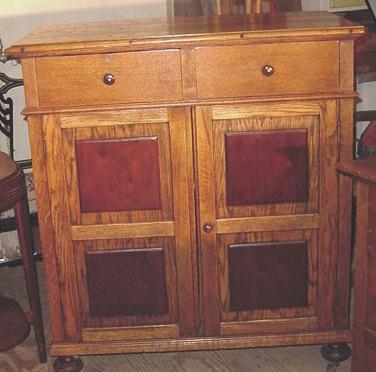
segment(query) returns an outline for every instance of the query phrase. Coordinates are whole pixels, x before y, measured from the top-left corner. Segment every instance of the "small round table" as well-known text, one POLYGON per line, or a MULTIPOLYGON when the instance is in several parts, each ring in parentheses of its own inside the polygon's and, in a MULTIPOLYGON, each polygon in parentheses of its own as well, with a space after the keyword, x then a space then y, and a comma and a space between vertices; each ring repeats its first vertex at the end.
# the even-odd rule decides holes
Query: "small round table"
POLYGON ((22 342, 29 335, 30 331, 30 324, 27 318, 25 313, 19 304, 14 300, 8 297, 0 296, 0 351, 4 351, 14 347, 22 342))

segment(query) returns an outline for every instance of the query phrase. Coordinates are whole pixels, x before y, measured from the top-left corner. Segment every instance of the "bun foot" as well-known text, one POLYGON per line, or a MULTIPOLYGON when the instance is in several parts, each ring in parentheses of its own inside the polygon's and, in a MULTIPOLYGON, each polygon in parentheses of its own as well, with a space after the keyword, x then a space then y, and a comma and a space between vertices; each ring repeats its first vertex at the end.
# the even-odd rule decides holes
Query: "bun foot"
POLYGON ((327 367, 327 372, 334 372, 340 363, 348 359, 351 355, 351 348, 345 343, 335 343, 331 344, 327 344, 323 345, 321 349, 321 353, 322 357, 328 361, 329 363, 327 367))
POLYGON ((84 364, 81 358, 68 356, 70 357, 59 357, 55 360, 54 365, 54 371, 57 372, 78 372, 82 370, 84 366, 84 364))

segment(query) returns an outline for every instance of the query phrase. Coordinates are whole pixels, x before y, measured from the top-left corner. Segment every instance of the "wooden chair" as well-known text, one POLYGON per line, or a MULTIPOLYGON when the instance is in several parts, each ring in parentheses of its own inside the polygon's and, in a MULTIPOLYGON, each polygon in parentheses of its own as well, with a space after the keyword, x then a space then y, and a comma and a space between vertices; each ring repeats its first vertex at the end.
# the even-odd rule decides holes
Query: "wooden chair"
POLYGON ((262 1, 260 0, 216 0, 216 4, 217 14, 232 14, 237 13, 250 14, 261 13, 261 5, 262 1))
POLYGON ((22 342, 28 336, 30 329, 30 324, 33 324, 40 362, 46 362, 47 358, 39 291, 36 267, 33 257, 33 241, 31 228, 29 220, 30 217, 24 173, 17 163, 8 155, 4 152, 0 152, 0 212, 14 208, 16 224, 24 272, 27 292, 31 311, 30 314, 23 311, 17 302, 7 297, 0 297, 0 350, 6 350, 11 348, 22 342))
POLYGON ((275 12, 298 11, 302 10, 301 0, 171 0, 173 8, 169 12, 175 16, 185 16, 203 14, 220 14, 243 13, 250 14, 264 12, 268 11, 275 12))

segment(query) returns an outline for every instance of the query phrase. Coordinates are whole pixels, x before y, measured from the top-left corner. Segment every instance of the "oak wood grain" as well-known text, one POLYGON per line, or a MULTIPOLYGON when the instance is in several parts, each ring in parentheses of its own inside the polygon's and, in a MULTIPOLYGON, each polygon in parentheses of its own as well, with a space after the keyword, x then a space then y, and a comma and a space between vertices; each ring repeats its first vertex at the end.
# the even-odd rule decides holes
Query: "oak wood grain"
MULTIPOLYGON (((7 54, 22 59, 27 102, 25 110, 29 123, 43 249, 46 255, 46 270, 52 328, 52 355, 61 355, 226 348, 351 341, 348 322, 350 249, 349 244, 350 208, 345 205, 351 197, 351 184, 336 174, 337 161, 352 158, 353 74, 352 70, 354 41, 364 30, 336 15, 319 12, 285 13, 99 22, 43 27, 8 49, 7 54), (297 143, 304 137, 305 160, 298 164, 298 174, 305 174, 300 185, 295 178, 294 196, 290 199, 286 188, 274 201, 262 200, 261 204, 232 205, 228 201, 229 178, 227 137, 247 134, 260 138, 274 132, 280 140, 286 134, 299 133, 297 143), (89 210, 81 205, 79 179, 90 159, 81 168, 79 143, 106 142, 123 144, 141 138, 153 138, 153 147, 137 158, 152 153, 154 158, 139 171, 153 176, 154 187, 142 178, 138 190, 161 203, 152 203, 149 210, 136 203, 114 210, 89 210), (292 247, 277 254, 281 262, 289 264, 299 281, 298 289, 306 288, 305 294, 285 303, 264 302, 231 309, 232 292, 241 293, 240 285, 230 285, 229 274, 236 267, 244 277, 254 258, 231 265, 228 260, 230 247, 242 245, 260 247, 256 256, 264 257, 263 247, 293 245, 304 241, 304 254, 294 258, 292 247), (122 280, 121 268, 110 272, 116 257, 122 257, 124 269, 132 273, 131 257, 141 250, 151 262, 156 248, 158 253, 155 265, 145 276, 145 282, 152 282, 153 272, 159 272, 156 292, 161 295, 161 307, 151 302, 141 311, 123 311, 122 305, 112 314, 105 302, 117 301, 116 283, 122 280), (111 284, 104 298, 97 294, 94 313, 90 311, 90 297, 101 277, 111 284), (114 84, 106 85, 102 78, 110 72, 116 77, 114 84), (112 257, 107 267, 98 257, 112 257), (300 186, 304 192, 304 198, 295 197, 300 186), (85 257, 96 257, 94 264, 88 263, 85 257), (304 275, 294 265, 303 266, 304 275)), ((118 285, 120 289, 143 281, 139 276, 144 268, 141 260, 135 265, 141 269, 125 282, 118 285)), ((113 174, 115 200, 121 200, 123 178, 113 174)), ((110 159, 118 165, 110 169, 116 174, 124 157, 121 150, 110 159)), ((265 273, 274 273, 273 266, 265 259, 265 273)), ((253 172, 252 177, 262 184, 263 178, 253 172)), ((91 184, 96 178, 92 173, 85 184, 91 184)), ((137 303, 137 293, 127 300, 137 303)), ((251 151, 244 151, 247 156, 259 156, 251 151)), ((263 174, 268 175, 268 164, 264 164, 263 174)), ((96 148, 91 157, 97 159, 96 148)))
POLYGON ((281 38, 300 39, 313 37, 325 39, 337 39, 343 36, 347 38, 354 38, 364 33, 364 27, 355 24, 341 17, 325 12, 293 12, 283 13, 252 15, 241 15, 202 17, 182 17, 120 21, 71 23, 62 25, 44 25, 6 49, 6 54, 13 58, 32 56, 76 54, 123 51, 136 49, 160 48, 164 49, 168 46, 199 42, 204 43, 222 43, 231 41, 240 42, 244 40, 258 40, 268 42, 274 37, 281 38))

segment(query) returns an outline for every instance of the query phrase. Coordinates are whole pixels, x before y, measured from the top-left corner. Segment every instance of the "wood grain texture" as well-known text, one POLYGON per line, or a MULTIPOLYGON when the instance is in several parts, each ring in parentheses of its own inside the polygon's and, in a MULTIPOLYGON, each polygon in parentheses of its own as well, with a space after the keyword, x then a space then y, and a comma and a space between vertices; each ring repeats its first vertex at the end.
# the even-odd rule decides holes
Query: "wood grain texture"
POLYGON ((162 51, 149 51, 133 53, 125 53, 82 56, 78 57, 68 56, 59 57, 53 60, 49 58, 37 59, 35 68, 36 72, 39 102, 41 107, 54 107, 58 106, 73 107, 85 105, 94 105, 99 102, 111 104, 135 102, 172 101, 182 99, 180 55, 178 50, 164 50, 162 51), (113 75, 115 80, 113 85, 106 85, 103 78, 107 74, 113 75), (149 89, 138 89, 144 83, 149 89), (87 89, 81 88, 84 83, 87 89), (55 77, 51 81, 51 76, 55 77))
MULTIPOLYGON (((338 222, 339 238, 338 244, 339 250, 337 279, 336 310, 336 326, 341 327, 349 322, 350 312, 348 307, 351 284, 351 279, 349 274, 351 270, 350 264, 352 255, 353 232, 351 227, 352 225, 352 207, 353 201, 352 182, 348 177, 344 177, 342 174, 338 174, 339 178, 339 218, 338 222)), ((339 119, 338 123, 339 143, 339 162, 349 161, 353 159, 355 154, 354 143, 353 112, 353 100, 342 99, 339 104, 339 119)), ((346 74, 349 79, 353 79, 353 69, 347 66, 347 58, 342 64, 348 68, 346 74)), ((344 52, 352 46, 345 44, 342 50, 344 52)))
POLYGON ((226 178, 227 194, 227 203, 232 206, 282 203, 293 202, 306 202, 308 198, 308 160, 307 133, 304 129, 286 130, 280 130, 268 131, 225 133, 226 178))
MULTIPOLYGON (((321 344, 309 345, 257 348, 250 348, 230 350, 192 351, 179 352, 145 353, 98 355, 84 356, 85 368, 92 372, 97 372, 109 369, 122 370, 135 369, 139 372, 161 371, 176 372, 177 368, 184 372, 196 372, 201 369, 210 368, 218 372, 228 372, 251 371, 259 369, 271 372, 280 372, 284 368, 286 372, 316 372, 326 369, 326 361, 321 357, 320 352, 321 344)), ((22 369, 28 369, 32 372, 41 372, 41 364, 35 356, 35 344, 32 332, 28 339, 22 346, 0 354, 1 365, 22 369)), ((19 294, 20 304, 27 304, 27 296, 23 289, 23 268, 19 266, 6 270, 0 270, 0 279, 6 295, 19 294)), ((37 265, 40 276, 41 295, 44 300, 46 296, 43 271, 44 264, 40 261, 37 265)), ((48 358, 47 362, 42 367, 48 371, 53 371, 54 358, 48 358)), ((343 362, 338 370, 342 372, 350 372, 350 360, 343 362)), ((47 302, 43 301, 44 318, 47 319, 47 302)), ((49 322, 46 322, 46 337, 50 336, 49 322)), ((110 344, 119 343, 119 341, 105 341, 110 344)), ((161 333, 166 334, 160 328, 161 333)))
POLYGON ((196 48, 195 55, 197 70, 197 81, 198 97, 202 99, 220 97, 237 97, 253 95, 278 94, 309 93, 335 91, 339 88, 339 66, 333 64, 329 67, 324 61, 329 60, 338 60, 339 54, 339 47, 337 42, 325 42, 321 43, 309 42, 297 43, 278 43, 258 44, 239 46, 221 46, 196 48), (263 74, 263 68, 268 65, 272 67, 274 72, 269 76, 263 74), (253 61, 245 64, 240 61, 253 61), (323 57, 318 60, 317 55, 323 57))
POLYGON ((168 308, 166 287, 165 264, 163 248, 128 250, 106 252, 102 251, 88 252, 85 255, 89 301, 89 316, 94 317, 105 317, 139 315, 151 315, 168 313, 168 308))
POLYGON ((174 205, 174 221, 176 252, 177 284, 179 321, 179 337, 191 337, 196 334, 197 317, 199 309, 198 300, 198 280, 196 272, 197 266, 197 250, 196 246, 193 173, 193 155, 191 151, 192 143, 189 116, 186 109, 169 110, 169 121, 173 124, 170 125, 171 151, 172 165, 171 170, 174 183, 173 201, 174 205))
POLYGON ((335 168, 337 163, 339 147, 338 144, 338 134, 336 118, 336 114, 337 106, 335 101, 327 101, 322 113, 322 121, 327 124, 322 126, 319 139, 320 143, 320 176, 319 191, 321 196, 319 209, 323 212, 320 219, 320 234, 319 245, 320 249, 319 258, 319 269, 322 274, 318 284, 318 291, 320 327, 324 329, 329 329, 334 326, 334 319, 333 315, 338 310, 335 306, 336 302, 337 266, 339 256, 338 237, 338 211, 339 205, 338 194, 338 179, 335 168))
MULTIPOLYGON (((218 263, 220 275, 219 289, 220 293, 221 319, 221 332, 229 332, 229 329, 236 329, 237 334, 241 334, 242 325, 244 326, 243 333, 248 334, 247 332, 275 332, 273 327, 279 324, 288 324, 293 327, 300 327, 302 323, 302 319, 310 318, 310 326, 317 327, 317 289, 318 277, 320 274, 318 266, 318 234, 317 230, 305 230, 304 232, 298 230, 281 232, 277 231, 265 232, 258 232, 246 234, 229 234, 218 236, 218 263), (240 244, 259 245, 265 244, 267 246, 275 244, 285 244, 291 241, 307 241, 307 279, 305 284, 307 289, 307 302, 305 306, 287 308, 283 307, 272 309, 265 308, 261 309, 252 309, 240 311, 231 311, 231 296, 229 258, 229 250, 231 246, 240 244)), ((246 271, 238 275, 253 275, 246 271)))
POLYGON ((43 118, 43 134, 44 138, 50 138, 45 143, 45 153, 44 166, 48 175, 48 185, 50 217, 53 226, 54 242, 54 246, 56 257, 56 268, 58 271, 59 291, 61 304, 64 308, 64 339, 78 342, 80 338, 80 331, 81 321, 79 305, 79 294, 76 281, 75 264, 76 260, 69 232, 70 226, 70 220, 69 209, 62 207, 68 205, 68 191, 65 186, 66 182, 64 174, 56 174, 55 169, 65 169, 65 158, 62 150, 62 135, 60 129, 60 122, 57 115, 52 115, 43 118))
POLYGON ((49 316, 51 324, 51 337, 54 342, 62 342, 64 339, 64 330, 63 325, 60 321, 62 316, 61 299, 58 283, 58 268, 56 255, 54 230, 52 224, 49 195, 47 171, 45 165, 45 147, 40 145, 44 138, 42 117, 33 116, 28 118, 28 123, 30 146, 34 167, 33 171, 35 191, 38 199, 38 210, 39 232, 45 265, 45 274, 46 280, 49 284, 47 289, 48 295, 49 308, 51 312, 49 316))
POLYGON ((341 17, 325 12, 294 12, 290 13, 277 13, 273 14, 217 16, 210 19, 193 17, 181 17, 124 21, 74 23, 62 25, 45 25, 5 50, 8 56, 14 58, 36 56, 73 54, 98 53, 108 53, 129 50, 140 50, 160 48, 164 49, 168 46, 181 46, 187 43, 222 43, 232 41, 241 42, 241 38, 246 41, 255 40, 262 42, 270 42, 273 37, 284 39, 318 38, 322 39, 355 38, 363 34, 364 28, 341 17))
POLYGON ((278 231, 303 229, 318 228, 319 215, 315 214, 306 214, 304 215, 286 215, 282 218, 278 216, 246 217, 242 218, 220 219, 217 220, 217 230, 219 234, 223 234, 233 232, 246 232, 269 231, 278 231))
POLYGON ((139 327, 136 331, 133 327, 125 328, 127 327, 119 328, 106 328, 102 327, 98 328, 91 328, 83 329, 83 342, 101 342, 105 341, 128 340, 128 341, 137 340, 169 339, 173 339, 179 337, 179 327, 175 324, 167 324, 165 325, 145 326, 139 327))
MULTIPOLYGON (((290 102, 288 103, 247 104, 239 105, 221 105, 212 107, 213 121, 213 142, 215 161, 215 181, 217 197, 216 205, 218 217, 222 219, 245 217, 255 217, 318 213, 318 190, 317 185, 319 181, 318 159, 319 153, 319 131, 322 106, 316 102, 290 102), (288 131, 303 130, 307 131, 308 173, 308 198, 306 202, 291 202, 246 206, 248 205, 236 206, 229 205, 227 196, 228 192, 228 186, 226 180, 226 150, 225 141, 226 135, 248 133, 260 134, 270 132, 288 131)), ((265 156, 268 157, 267 149, 263 149, 265 156)))
POLYGON ((141 223, 119 224, 110 224, 102 225, 104 224, 88 225, 74 225, 71 229, 72 239, 75 240, 100 239, 119 238, 126 236, 130 238, 134 238, 152 236, 173 236, 175 231, 173 222, 169 221, 167 222, 153 222, 141 223))
POLYGON ((354 278, 354 304, 353 327, 353 344, 352 371, 370 371, 376 368, 376 355, 374 350, 376 341, 375 332, 376 322, 375 313, 376 293, 374 286, 376 271, 376 258, 374 248, 376 243, 375 224, 376 201, 375 180, 375 159, 361 159, 341 162, 337 167, 341 175, 345 175, 347 180, 354 182, 356 207, 355 248, 354 255, 355 259, 354 266, 355 273, 354 278))
POLYGON ((229 284, 230 294, 230 311, 247 311, 259 309, 302 307, 307 306, 307 283, 308 275, 307 270, 308 260, 306 242, 282 242, 284 243, 240 244, 233 244, 228 247, 229 284))
POLYGON ((216 350, 246 348, 278 346, 299 345, 345 342, 351 342, 351 334, 349 330, 338 330, 336 331, 306 332, 290 334, 285 332, 279 335, 269 335, 268 337, 257 335, 239 338, 235 336, 231 337, 200 338, 188 339, 183 343, 173 339, 165 340, 145 340, 128 342, 120 341, 108 341, 104 343, 91 342, 79 343, 68 343, 54 344, 51 349, 51 356, 66 355, 70 353, 77 355, 95 355, 108 354, 110 350, 112 354, 150 352, 181 351, 206 350, 216 350))
POLYGON ((197 146, 197 165, 200 175, 198 178, 198 208, 199 218, 198 220, 200 256, 200 273, 202 282, 200 290, 201 300, 201 314, 203 325, 202 333, 206 336, 211 336, 218 335, 219 331, 219 299, 217 289, 217 285, 219 277, 217 263, 215 211, 215 190, 213 181, 214 173, 214 154, 212 150, 212 145, 213 138, 211 134, 211 127, 212 117, 210 107, 198 107, 196 110, 196 116, 195 139, 197 146), (212 227, 212 231, 208 233, 203 232, 204 225, 208 225, 212 227))
MULTIPOLYGON (((345 293, 348 288, 350 208, 343 205, 351 196, 350 182, 336 175, 337 161, 352 157, 353 76, 350 70, 353 41, 364 30, 332 14, 305 12, 175 19, 105 22, 43 27, 7 51, 25 61, 27 106, 25 111, 30 119, 33 154, 36 158, 37 197, 40 204, 42 241, 48 257, 47 271, 53 333, 52 354, 59 355, 252 347, 352 340, 347 321, 349 299, 345 293), (147 209, 133 200, 129 209, 90 211, 81 207, 79 181, 91 160, 81 161, 80 144, 97 143, 129 143, 146 137, 152 145, 145 151, 135 151, 133 166, 154 180, 147 209), (230 169, 239 163, 226 153, 226 137, 246 137, 249 132, 256 138, 274 137, 265 147, 278 148, 275 142, 288 138, 304 152, 270 168, 275 172, 297 159, 293 186, 281 185, 283 199, 265 200, 259 205, 230 205, 228 198, 230 169), (242 293, 240 282, 229 284, 234 267, 242 278, 247 278, 247 268, 260 258, 263 263, 270 261, 267 246, 289 247, 276 255, 284 270, 264 270, 272 276, 282 272, 295 273, 292 287, 299 293, 295 299, 290 293, 278 298, 281 302, 259 295, 260 303, 255 305, 248 298, 245 308, 231 308, 231 298, 242 293), (116 304, 117 314, 106 308, 107 298, 92 294, 102 276, 114 287, 118 281, 120 289, 145 281, 160 298, 137 312, 116 304), (111 271, 118 263, 115 257, 121 257, 125 266, 133 266, 118 252, 126 252, 132 258, 140 250, 147 255, 146 264, 137 261, 134 284, 128 276, 122 283, 122 270, 111 271), (258 246, 256 257, 229 261, 229 247, 258 246), (109 267, 103 268, 100 258, 89 264, 84 257, 112 257, 109 267), (103 74, 110 73, 115 71, 115 84, 103 85, 103 74), (295 258, 291 246, 295 242, 305 242, 295 258), (263 75, 262 68, 269 63, 275 71, 269 76, 263 75), (90 312, 90 296, 99 300, 94 305, 98 316, 90 312), (159 283, 152 282, 155 272, 159 283), (127 79, 130 68, 135 73, 127 79), (56 76, 52 86, 49 76, 56 76)), ((111 158, 117 195, 123 194, 122 185, 129 185, 119 173, 122 150, 116 148, 111 158)), ((145 195, 151 186, 143 179, 134 191, 145 195)), ((100 171, 89 176, 86 185, 92 183, 100 171)), ((131 305, 137 302, 136 290, 129 298, 131 305)), ((257 159, 262 149, 247 154, 257 159)), ((236 142, 230 152, 238 151, 236 142)), ((243 182, 241 174, 233 179, 243 182)), ((115 298, 113 287, 108 293, 115 298)), ((99 159, 94 150, 92 158, 99 159)))
POLYGON ((22 66, 22 70, 23 76, 28 76, 29 78, 24 81, 24 87, 25 91, 29 92, 30 94, 25 95, 25 99, 27 107, 39 107, 39 98, 38 93, 36 73, 35 64, 35 58, 28 58, 23 61, 22 66))
MULTIPOLYGON (((94 225, 100 222, 109 224, 116 223, 128 223, 166 221, 172 220, 172 195, 171 162, 168 113, 166 109, 136 110, 102 113, 83 113, 79 115, 62 115, 62 129, 66 162, 70 164, 66 172, 67 186, 70 190, 69 195, 71 220, 73 225, 94 225), (86 213, 81 213, 75 144, 80 141, 91 141, 104 140, 121 141, 144 137, 158 138, 158 149, 154 161, 158 161, 159 171, 157 176, 154 169, 152 172, 160 186, 160 208, 148 210, 139 210, 105 211, 86 213)), ((146 193, 150 184, 146 177, 143 182, 146 193)), ((114 187, 123 188, 122 182, 114 187)), ((121 168, 124 166, 123 162, 116 166, 121 168)), ((118 171, 113 177, 119 177, 118 171)), ((133 169, 136 174, 138 169, 133 169)))
POLYGON ((144 136, 125 139, 108 139, 80 140, 75 142, 75 148, 81 213, 138 210, 161 209, 160 188, 160 176, 158 138, 144 136))
MULTIPOLYGON (((96 330, 100 331, 105 328, 112 328, 114 331, 113 339, 116 339, 116 328, 121 329, 127 329, 129 334, 134 333, 133 338, 140 334, 137 329, 146 326, 158 326, 175 324, 178 327, 177 313, 177 276, 175 264, 175 247, 173 238, 159 237, 161 238, 151 238, 115 239, 80 241, 74 242, 74 247, 76 254, 76 267, 81 270, 78 277, 77 275, 76 282, 81 294, 80 301, 81 316, 83 320, 82 325, 82 330, 87 329, 90 333, 92 338, 96 330), (91 316, 90 309, 90 296, 89 277, 98 274, 99 276, 103 275, 108 277, 108 283, 112 282, 111 266, 105 266, 101 267, 95 271, 89 272, 90 267, 87 267, 87 262, 86 258, 88 254, 105 254, 110 259, 120 252, 130 253, 128 257, 132 257, 132 252, 142 251, 148 253, 159 247, 163 248, 164 263, 163 268, 165 275, 165 287, 166 299, 168 306, 168 312, 161 314, 136 314, 132 315, 128 314, 107 316, 91 316)), ((120 283, 118 284, 119 288, 126 288, 137 284, 132 282, 122 282, 120 273, 118 271, 120 283)), ((109 290, 116 291, 117 284, 114 284, 109 290)), ((120 297, 117 301, 121 301, 120 297)))

